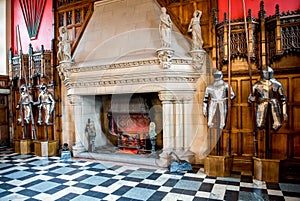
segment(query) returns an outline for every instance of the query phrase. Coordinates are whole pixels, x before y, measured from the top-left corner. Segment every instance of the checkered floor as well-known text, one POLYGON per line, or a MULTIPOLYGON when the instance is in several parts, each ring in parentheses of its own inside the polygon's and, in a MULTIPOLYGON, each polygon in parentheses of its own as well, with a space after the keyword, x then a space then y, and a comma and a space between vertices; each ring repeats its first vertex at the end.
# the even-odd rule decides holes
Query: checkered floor
POLYGON ((124 201, 131 200, 151 200, 155 201, 164 200, 180 200, 187 201, 192 200, 196 201, 201 200, 243 200, 247 201, 252 200, 300 200, 300 184, 275 183, 253 182, 252 176, 234 175, 230 178, 210 177, 204 174, 202 169, 193 173, 171 173, 166 169, 157 169, 141 167, 129 165, 123 165, 97 161, 77 159, 62 160, 58 157, 39 157, 31 155, 20 155, 6 151, 0 153, 0 200, 41 200, 45 201, 56 200, 62 201, 65 200, 80 201, 107 200, 111 201, 116 200, 124 201))

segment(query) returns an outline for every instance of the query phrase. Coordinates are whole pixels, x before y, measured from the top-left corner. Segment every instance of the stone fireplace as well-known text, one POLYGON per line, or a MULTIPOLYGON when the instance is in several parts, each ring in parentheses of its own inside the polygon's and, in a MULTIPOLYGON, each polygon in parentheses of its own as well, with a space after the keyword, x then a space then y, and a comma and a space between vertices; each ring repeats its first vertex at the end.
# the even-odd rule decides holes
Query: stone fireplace
POLYGON ((96 1, 93 15, 81 39, 73 56, 72 62, 60 62, 58 69, 64 84, 63 117, 63 132, 62 141, 70 143, 75 157, 82 157, 161 166, 166 167, 170 160, 169 152, 174 151, 181 158, 193 163, 198 163, 205 151, 206 144, 207 124, 200 111, 202 98, 206 80, 206 75, 210 68, 207 56, 203 56, 201 65, 193 60, 191 53, 190 41, 173 28, 171 49, 165 50, 160 48, 160 39, 158 29, 160 8, 154 0, 139 1, 134 0, 96 1), (155 156, 149 154, 149 142, 148 129, 150 121, 155 123, 157 136, 155 156), (89 118, 95 123, 96 136, 94 141, 95 151, 89 151, 90 142, 85 129, 89 118), (144 149, 129 153, 128 150, 135 150, 135 144, 124 145, 119 140, 126 137, 134 140, 139 139, 140 147, 144 149), (170 54, 167 62, 160 56, 162 52, 170 54))

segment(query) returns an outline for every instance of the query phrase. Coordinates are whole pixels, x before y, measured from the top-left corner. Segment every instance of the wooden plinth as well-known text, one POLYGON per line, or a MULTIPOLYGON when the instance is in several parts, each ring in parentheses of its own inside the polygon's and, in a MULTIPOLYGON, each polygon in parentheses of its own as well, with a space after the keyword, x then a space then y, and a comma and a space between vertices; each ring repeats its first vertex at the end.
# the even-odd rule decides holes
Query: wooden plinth
POLYGON ((14 140, 14 148, 16 153, 21 154, 28 154, 32 153, 32 140, 30 139, 25 139, 23 140, 14 140))
POLYGON ((280 160, 278 159, 263 159, 254 157, 253 159, 254 161, 254 179, 256 179, 262 181, 270 182, 274 182, 278 183, 279 181, 279 170, 280 160))
POLYGON ((214 156, 210 155, 206 157, 204 163, 204 168, 205 174, 209 175, 207 176, 222 177, 228 177, 231 175, 231 171, 232 167, 233 157, 229 156, 214 156))
POLYGON ((51 141, 35 141, 34 144, 34 154, 38 156, 52 156, 57 155, 59 146, 58 145, 58 140, 55 140, 51 141))

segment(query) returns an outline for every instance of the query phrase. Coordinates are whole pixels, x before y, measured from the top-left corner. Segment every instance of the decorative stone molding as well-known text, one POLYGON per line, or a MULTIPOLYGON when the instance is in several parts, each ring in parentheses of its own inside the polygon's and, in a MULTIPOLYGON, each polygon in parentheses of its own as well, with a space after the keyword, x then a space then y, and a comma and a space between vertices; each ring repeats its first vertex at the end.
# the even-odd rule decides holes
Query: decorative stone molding
MULTIPOLYGON (((62 69, 71 73, 87 72, 94 71, 99 71, 113 69, 119 69, 137 67, 149 65, 159 65, 160 63, 158 59, 151 59, 147 60, 141 60, 137 61, 123 62, 110 64, 87 66, 79 67, 75 65, 69 68, 63 66, 59 68, 64 68, 62 69)), ((192 60, 187 59, 173 58, 172 60, 172 64, 183 64, 188 65, 192 64, 192 60)), ((69 63, 71 62, 60 62, 60 64, 62 64, 69 63)))
POLYGON ((174 50, 170 49, 159 49, 158 51, 157 49, 157 54, 159 61, 159 62, 161 65, 163 69, 169 69, 171 66, 174 53, 174 50))
POLYGON ((191 101, 194 97, 195 91, 193 90, 187 90, 185 91, 160 91, 158 95, 160 100, 163 101, 191 101))
POLYGON ((161 76, 163 77, 158 77, 142 78, 138 79, 134 78, 133 79, 113 80, 109 80, 97 81, 93 80, 89 81, 82 81, 78 82, 71 81, 65 82, 65 86, 68 82, 71 88, 78 88, 93 87, 97 87, 110 86, 122 84, 143 84, 151 82, 152 83, 167 82, 167 81, 171 82, 180 83, 192 83, 196 82, 198 78, 197 76, 189 77, 188 76, 184 77, 171 77, 161 76))
POLYGON ((175 94, 170 91, 160 91, 158 94, 160 100, 163 101, 172 101, 176 100, 176 98, 175 94))

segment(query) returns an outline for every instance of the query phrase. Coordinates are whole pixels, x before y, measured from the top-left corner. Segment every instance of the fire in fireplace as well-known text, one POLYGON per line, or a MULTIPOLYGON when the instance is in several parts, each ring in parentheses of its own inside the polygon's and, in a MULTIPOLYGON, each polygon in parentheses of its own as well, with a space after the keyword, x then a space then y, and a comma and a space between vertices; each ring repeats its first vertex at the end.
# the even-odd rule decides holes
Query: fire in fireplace
POLYGON ((156 125, 156 131, 157 135, 156 139, 156 150, 162 149, 162 117, 161 102, 159 101, 157 93, 145 93, 143 94, 127 94, 109 95, 103 96, 103 101, 102 116, 105 117, 102 122, 102 126, 105 130, 103 131, 111 142, 113 144, 121 150, 128 153, 142 154, 151 153, 151 144, 149 134, 149 126, 150 122, 154 122, 156 125))

